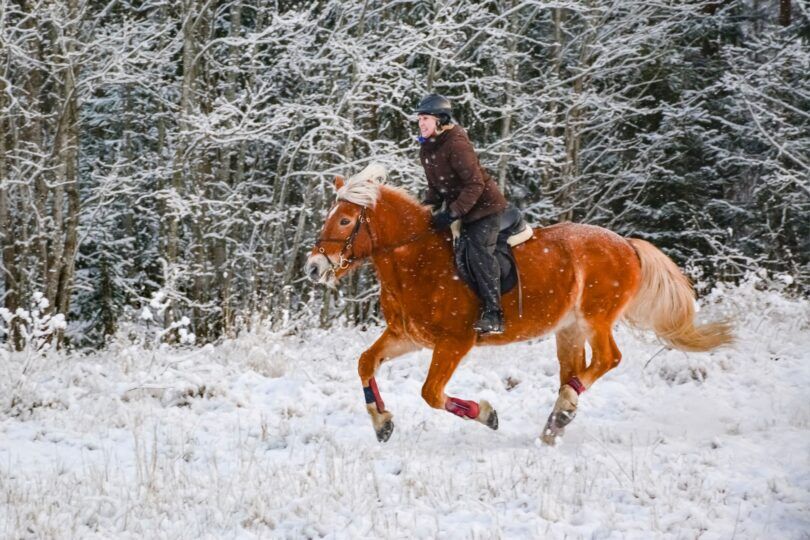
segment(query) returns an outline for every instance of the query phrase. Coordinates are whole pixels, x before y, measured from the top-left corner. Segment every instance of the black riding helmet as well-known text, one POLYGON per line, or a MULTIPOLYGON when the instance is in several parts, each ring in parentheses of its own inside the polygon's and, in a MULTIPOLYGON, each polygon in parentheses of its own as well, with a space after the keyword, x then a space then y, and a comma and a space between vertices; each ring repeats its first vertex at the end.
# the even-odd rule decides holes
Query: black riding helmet
POLYGON ((438 94, 429 94, 420 101, 417 110, 417 114, 426 114, 437 117, 441 125, 449 124, 452 119, 452 109, 450 101, 446 98, 438 94))

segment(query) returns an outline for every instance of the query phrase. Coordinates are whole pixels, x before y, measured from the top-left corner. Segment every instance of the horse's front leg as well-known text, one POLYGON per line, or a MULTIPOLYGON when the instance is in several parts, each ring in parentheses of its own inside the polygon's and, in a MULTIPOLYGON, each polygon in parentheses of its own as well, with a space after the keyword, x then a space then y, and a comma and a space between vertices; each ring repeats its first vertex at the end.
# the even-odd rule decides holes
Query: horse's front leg
POLYGON ((424 399, 431 407, 445 410, 463 418, 476 420, 495 430, 498 429, 498 415, 489 402, 482 400, 480 403, 447 396, 443 391, 461 360, 472 347, 476 338, 472 337, 443 341, 435 346, 428 376, 422 390, 422 395, 424 399))
POLYGON ((409 340, 398 335, 388 327, 371 347, 361 354, 358 365, 358 371, 364 391, 366 406, 371 419, 377 438, 381 442, 387 441, 393 432, 394 426, 391 413, 386 410, 375 380, 375 374, 380 364, 384 361, 421 348, 409 340))

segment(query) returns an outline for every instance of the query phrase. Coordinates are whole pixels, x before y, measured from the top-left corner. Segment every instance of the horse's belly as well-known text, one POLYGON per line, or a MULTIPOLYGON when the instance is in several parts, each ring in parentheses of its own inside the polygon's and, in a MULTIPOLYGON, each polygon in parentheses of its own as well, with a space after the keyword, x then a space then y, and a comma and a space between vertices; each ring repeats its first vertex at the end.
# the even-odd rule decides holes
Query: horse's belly
POLYGON ((561 325, 566 317, 571 313, 577 299, 579 291, 574 264, 569 254, 558 246, 549 244, 537 246, 533 249, 524 249, 516 248, 517 263, 521 278, 520 285, 502 298, 507 333, 504 334, 515 340, 529 339, 545 335, 561 325))

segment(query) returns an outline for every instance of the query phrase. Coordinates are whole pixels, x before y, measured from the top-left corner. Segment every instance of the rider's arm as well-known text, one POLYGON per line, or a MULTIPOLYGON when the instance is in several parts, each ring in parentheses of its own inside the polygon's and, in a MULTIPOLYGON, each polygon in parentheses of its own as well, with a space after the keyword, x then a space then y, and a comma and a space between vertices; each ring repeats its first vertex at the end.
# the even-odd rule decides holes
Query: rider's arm
POLYGON ((440 206, 443 201, 443 196, 429 185, 428 186, 427 190, 422 202, 423 205, 430 206, 434 209, 440 206))
POLYGON ((450 154, 450 165, 461 181, 462 186, 459 196, 450 205, 450 212, 457 217, 461 217, 468 213, 479 199, 485 188, 485 183, 477 157, 471 144, 467 140, 459 139, 454 141, 450 154))

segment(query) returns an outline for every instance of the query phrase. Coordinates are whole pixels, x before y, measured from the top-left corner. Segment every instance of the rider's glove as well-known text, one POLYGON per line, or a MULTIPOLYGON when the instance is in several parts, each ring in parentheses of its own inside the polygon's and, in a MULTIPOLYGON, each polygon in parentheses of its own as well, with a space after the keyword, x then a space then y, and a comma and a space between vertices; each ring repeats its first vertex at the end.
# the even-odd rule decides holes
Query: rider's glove
POLYGON ((435 213, 432 217, 432 227, 438 231, 443 230, 447 228, 458 218, 448 211, 442 211, 435 213))

